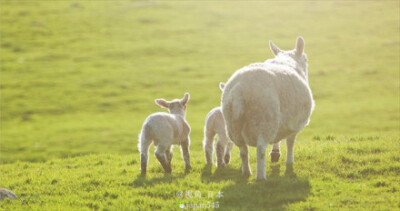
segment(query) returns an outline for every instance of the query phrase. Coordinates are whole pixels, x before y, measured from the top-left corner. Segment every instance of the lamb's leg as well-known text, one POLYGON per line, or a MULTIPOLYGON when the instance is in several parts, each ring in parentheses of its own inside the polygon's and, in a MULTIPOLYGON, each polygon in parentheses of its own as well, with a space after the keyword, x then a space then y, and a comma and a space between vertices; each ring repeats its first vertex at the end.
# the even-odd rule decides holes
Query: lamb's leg
POLYGON ((148 158, 148 153, 141 153, 141 173, 142 175, 146 175, 147 170, 148 158))
POLYGON ((168 162, 166 157, 166 153, 165 152, 168 147, 164 146, 160 144, 161 145, 158 145, 156 150, 155 153, 156 158, 157 158, 164 169, 166 173, 171 173, 172 169, 171 170, 171 166, 168 162))
POLYGON ((173 156, 172 144, 171 146, 167 148, 166 153, 167 160, 170 166, 171 166, 171 163, 173 156))
POLYGON ((226 165, 230 163, 231 156, 231 152, 234 146, 234 143, 230 141, 229 140, 225 151, 225 153, 224 160, 226 165))
POLYGON ((187 171, 191 169, 190 160, 190 151, 189 153, 190 140, 188 136, 186 139, 182 141, 181 146, 182 155, 185 162, 185 170, 187 171))
POLYGON ((219 140, 217 141, 216 148, 217 165, 217 167, 225 167, 224 156, 226 145, 226 140, 224 140, 224 137, 219 136, 219 140))
POLYGON ((212 165, 213 161, 213 144, 215 133, 211 131, 207 130, 206 132, 205 130, 203 145, 205 154, 206 162, 208 165, 212 165))
POLYGON ((271 158, 271 162, 278 162, 281 154, 280 151, 280 141, 278 142, 274 144, 273 143, 273 147, 270 153, 271 158))
POLYGON ((147 140, 144 136, 142 136, 139 144, 140 146, 140 153, 141 169, 141 173, 142 175, 146 175, 147 169, 148 159, 149 147, 151 143, 151 140, 147 140))
POLYGON ((248 147, 244 143, 244 145, 239 147, 240 151, 240 155, 242 162, 242 174, 247 177, 252 175, 249 163, 248 147))
POLYGON ((297 134, 291 136, 286 139, 287 149, 287 153, 286 164, 289 165, 293 164, 294 162, 294 144, 296 137, 297 134))
POLYGON ((258 181, 267 179, 266 178, 265 161, 265 156, 266 152, 267 144, 262 138, 259 138, 257 144, 257 178, 256 178, 258 181))

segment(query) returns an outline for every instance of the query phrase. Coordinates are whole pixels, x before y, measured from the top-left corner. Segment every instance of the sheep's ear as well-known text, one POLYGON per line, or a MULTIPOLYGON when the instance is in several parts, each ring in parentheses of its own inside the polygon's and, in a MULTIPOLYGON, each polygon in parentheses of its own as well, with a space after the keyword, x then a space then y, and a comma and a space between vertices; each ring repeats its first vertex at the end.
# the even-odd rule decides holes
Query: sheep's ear
POLYGON ((304 50, 305 43, 303 38, 302 37, 298 37, 297 39, 296 46, 296 54, 297 56, 301 56, 303 54, 304 50))
POLYGON ((221 82, 220 81, 219 86, 220 90, 223 91, 225 87, 225 83, 221 82))
POLYGON ((279 52, 280 54, 281 50, 271 41, 269 41, 269 43, 270 49, 275 56, 278 55, 279 52))
POLYGON ((155 102, 156 104, 163 108, 168 108, 170 103, 169 104, 166 100, 162 99, 156 99, 155 102))
POLYGON ((189 93, 185 93, 184 96, 180 101, 180 103, 183 105, 187 105, 185 104, 189 101, 190 97, 189 93))

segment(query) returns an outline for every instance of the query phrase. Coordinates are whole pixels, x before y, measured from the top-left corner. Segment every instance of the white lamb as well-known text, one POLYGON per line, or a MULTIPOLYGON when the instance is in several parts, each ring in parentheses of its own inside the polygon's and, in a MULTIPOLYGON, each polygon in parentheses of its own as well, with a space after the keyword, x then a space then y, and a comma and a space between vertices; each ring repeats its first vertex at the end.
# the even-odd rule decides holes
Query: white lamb
MULTIPOLYGON (((213 162, 213 149, 214 138, 217 134, 219 139, 217 142, 216 147, 217 167, 223 167, 230 162, 230 154, 232 149, 234 145, 233 143, 229 138, 226 132, 225 125, 225 121, 223 117, 221 107, 216 107, 211 110, 206 117, 206 121, 204 129, 204 138, 203 145, 205 153, 206 163, 211 166, 213 162)), ((220 87, 221 91, 223 91, 225 84, 220 82, 220 87)))
POLYGON ((268 144, 274 144, 273 151, 279 152, 279 143, 281 139, 286 139, 287 147, 287 155, 286 162, 289 168, 294 161, 293 148, 296 136, 309 122, 310 117, 314 107, 314 102, 308 82, 307 65, 307 58, 304 52, 304 40, 300 37, 298 37, 295 50, 282 51, 270 41, 270 48, 276 58, 268 60, 263 63, 256 63, 240 69, 233 74, 228 81, 222 95, 222 110, 226 122, 228 134, 231 139, 240 149, 240 154, 242 161, 242 173, 246 176, 250 176, 251 172, 248 155, 248 145, 257 147, 257 180, 266 180, 265 163, 265 152, 268 144))
POLYGON ((156 146, 155 155, 164 169, 166 173, 171 173, 171 162, 173 155, 172 146, 173 144, 180 145, 182 154, 186 167, 186 171, 191 170, 189 149, 190 141, 189 135, 191 129, 188 123, 185 119, 186 111, 186 105, 189 99, 189 93, 186 93, 182 99, 176 99, 172 101, 167 101, 163 99, 156 99, 155 103, 164 108, 168 108, 170 114, 162 112, 151 114, 144 122, 139 138, 139 145, 138 145, 141 156, 141 171, 142 175, 146 174, 148 159, 148 150, 150 145, 154 140, 154 145, 156 146))

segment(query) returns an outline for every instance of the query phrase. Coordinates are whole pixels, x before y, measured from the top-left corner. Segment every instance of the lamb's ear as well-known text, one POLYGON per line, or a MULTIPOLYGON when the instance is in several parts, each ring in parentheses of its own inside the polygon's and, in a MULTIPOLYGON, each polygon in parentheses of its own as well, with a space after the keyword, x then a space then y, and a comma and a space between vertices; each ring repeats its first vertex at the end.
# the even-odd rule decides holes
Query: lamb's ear
POLYGON ((190 96, 189 93, 185 93, 184 96, 180 101, 180 102, 182 105, 186 105, 186 104, 189 100, 190 96))
POLYGON ((302 37, 298 37, 297 39, 296 46, 296 55, 299 56, 303 54, 304 50, 305 43, 303 38, 302 37))
POLYGON ((168 108, 169 106, 169 104, 166 100, 162 99, 156 99, 155 102, 156 104, 163 108, 168 108))
POLYGON ((225 83, 221 82, 220 81, 219 86, 220 90, 223 91, 225 87, 225 83))
POLYGON ((275 56, 280 52, 282 51, 271 41, 269 41, 269 43, 270 49, 275 56))

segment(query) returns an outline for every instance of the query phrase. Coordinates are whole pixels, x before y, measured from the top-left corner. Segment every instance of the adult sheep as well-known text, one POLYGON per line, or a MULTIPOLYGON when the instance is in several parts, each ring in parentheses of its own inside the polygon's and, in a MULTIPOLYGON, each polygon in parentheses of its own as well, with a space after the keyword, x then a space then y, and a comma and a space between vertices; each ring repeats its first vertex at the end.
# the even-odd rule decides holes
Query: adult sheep
POLYGON ((242 174, 246 176, 251 176, 251 170, 249 164, 248 149, 248 145, 257 147, 257 180, 266 180, 265 163, 265 154, 268 144, 274 144, 273 152, 279 151, 279 141, 286 138, 287 148, 287 153, 286 164, 290 165, 294 163, 293 149, 296 136, 308 123, 312 112, 314 108, 314 103, 311 91, 308 83, 307 64, 307 57, 304 51, 305 44, 303 38, 298 37, 295 50, 282 51, 270 41, 270 48, 276 58, 260 63, 255 63, 240 69, 233 74, 228 81, 223 92, 221 101, 223 114, 226 122, 228 134, 232 141, 239 147, 242 164, 242 174))

